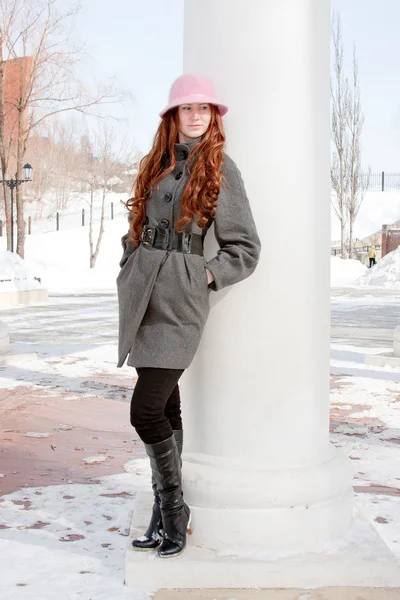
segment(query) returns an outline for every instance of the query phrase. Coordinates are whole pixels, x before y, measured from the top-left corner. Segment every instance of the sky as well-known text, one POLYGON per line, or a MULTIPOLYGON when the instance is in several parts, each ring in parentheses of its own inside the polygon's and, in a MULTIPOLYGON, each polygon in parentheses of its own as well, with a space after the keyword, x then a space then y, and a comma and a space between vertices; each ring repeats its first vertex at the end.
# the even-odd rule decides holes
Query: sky
POLYGON ((174 79, 181 75, 183 66, 183 0, 94 0, 83 0, 83 11, 77 21, 77 34, 86 46, 86 50, 90 57, 89 65, 93 74, 100 80, 115 75, 119 84, 133 95, 134 100, 127 103, 123 109, 112 109, 119 117, 128 119, 129 130, 139 149, 144 153, 149 149, 160 119, 158 114, 167 103, 169 88, 174 79))
MULTIPOLYGON (((77 22, 77 34, 85 43, 90 57, 90 70, 100 79, 116 75, 119 83, 133 94, 135 100, 117 111, 119 116, 127 119, 130 133, 141 151, 146 152, 150 145, 159 121, 158 112, 166 105, 170 83, 182 73, 183 31, 183 12, 184 0, 112 0, 85 0, 84 9, 77 22)), ((362 143, 362 160, 365 168, 371 167, 372 171, 400 172, 400 70, 399 66, 400 46, 400 0, 331 0, 332 10, 341 11, 345 49, 345 56, 348 60, 348 76, 352 75, 350 64, 353 44, 355 44, 359 67, 361 90, 361 99, 365 117, 364 131, 362 143)))

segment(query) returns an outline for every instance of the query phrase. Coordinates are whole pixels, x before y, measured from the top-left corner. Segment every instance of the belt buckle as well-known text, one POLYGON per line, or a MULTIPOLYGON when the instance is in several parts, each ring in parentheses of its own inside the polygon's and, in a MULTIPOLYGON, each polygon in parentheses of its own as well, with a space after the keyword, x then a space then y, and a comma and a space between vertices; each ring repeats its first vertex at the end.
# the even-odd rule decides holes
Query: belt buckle
POLYGON ((182 231, 182 251, 189 254, 191 253, 191 249, 192 233, 184 231, 183 233, 182 231))
POLYGON ((152 245, 154 244, 155 234, 155 229, 153 228, 143 228, 143 229, 140 236, 140 241, 145 245, 152 245))
POLYGON ((170 250, 172 249, 172 232, 171 228, 159 227, 156 228, 157 232, 157 242, 161 248, 159 249, 170 250))

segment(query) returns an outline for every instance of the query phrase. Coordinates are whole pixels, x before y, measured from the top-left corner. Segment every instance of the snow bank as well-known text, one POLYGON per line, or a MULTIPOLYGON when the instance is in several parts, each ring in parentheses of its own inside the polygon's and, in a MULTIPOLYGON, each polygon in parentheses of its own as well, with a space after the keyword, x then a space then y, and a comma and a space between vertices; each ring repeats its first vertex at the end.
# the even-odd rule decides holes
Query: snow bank
MULTIPOLYGON (((100 290, 105 291, 116 291, 116 281, 119 271, 119 264, 122 254, 121 238, 128 230, 128 223, 125 216, 119 216, 115 220, 104 222, 105 230, 95 268, 90 269, 89 226, 79 227, 63 231, 38 234, 27 236, 25 254, 30 259, 25 262, 42 282, 46 289, 55 292, 100 290)), ((94 227, 94 242, 97 243, 98 225, 94 227)), ((0 238, 0 248, 2 241, 6 238, 0 238)))
POLYGON ((339 287, 352 286, 354 282, 364 274, 367 269, 368 268, 358 260, 350 259, 343 259, 339 257, 331 256, 331 287, 339 287))
POLYGON ((355 281, 355 286, 360 287, 376 286, 391 289, 400 289, 400 246, 395 251, 391 252, 378 262, 378 264, 370 269, 367 269, 366 273, 355 281))
POLYGON ((43 290, 43 286, 38 280, 40 276, 37 273, 29 264, 16 254, 12 253, 9 251, 0 251, 0 293, 20 291, 43 290))

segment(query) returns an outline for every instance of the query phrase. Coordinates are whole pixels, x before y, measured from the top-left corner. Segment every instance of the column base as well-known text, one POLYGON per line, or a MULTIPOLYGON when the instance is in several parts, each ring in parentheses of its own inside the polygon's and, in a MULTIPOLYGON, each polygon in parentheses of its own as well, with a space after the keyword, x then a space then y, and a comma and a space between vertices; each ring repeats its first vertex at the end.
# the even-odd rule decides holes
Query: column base
POLYGON ((185 498, 192 510, 192 520, 195 530, 192 542, 198 546, 243 557, 259 552, 284 556, 317 551, 324 545, 344 536, 351 525, 353 493, 352 485, 353 469, 351 460, 329 443, 324 450, 325 458, 320 457, 321 462, 291 468, 265 468, 264 462, 247 461, 243 462, 226 458, 190 453, 185 454, 183 469, 185 498))
MULTIPOLYGON (((154 552, 137 552, 131 546, 131 539, 142 534, 148 524, 153 499, 151 493, 139 493, 136 503, 125 564, 125 584, 130 587, 149 589, 197 589, 204 588, 229 589, 280 588, 310 588, 351 586, 358 587, 400 587, 400 568, 394 556, 372 525, 367 521, 359 511, 355 510, 352 526, 344 538, 325 547, 321 552, 282 557, 272 551, 256 552, 251 556, 251 547, 247 558, 227 555, 194 545, 194 537, 188 535, 188 544, 183 554, 173 560, 158 558, 154 552)), ((256 526, 254 536, 259 535, 256 526)))

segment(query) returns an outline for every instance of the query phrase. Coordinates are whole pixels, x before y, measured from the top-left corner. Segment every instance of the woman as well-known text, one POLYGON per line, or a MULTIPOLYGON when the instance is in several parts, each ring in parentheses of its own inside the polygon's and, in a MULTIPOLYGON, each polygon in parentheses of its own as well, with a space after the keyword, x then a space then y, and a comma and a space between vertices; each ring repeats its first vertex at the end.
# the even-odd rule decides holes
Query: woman
POLYGON ((225 141, 222 117, 229 109, 218 101, 211 80, 184 74, 171 87, 168 106, 159 114, 162 118, 150 153, 141 161, 132 199, 128 200, 130 231, 121 239, 124 250, 118 282, 120 321, 118 366, 122 366, 128 356, 127 364, 136 368, 138 376, 131 403, 131 422, 144 444, 151 463, 154 502, 151 520, 145 535, 133 541, 134 549, 145 550, 157 548, 158 555, 163 558, 177 555, 184 549, 190 520, 190 511, 183 498, 181 479, 181 459, 183 436, 178 382, 185 369, 189 367, 200 341, 209 311, 209 293, 241 281, 253 272, 259 259, 260 243, 240 173, 234 162, 223 152, 225 141), (203 240, 212 222, 220 249, 215 257, 206 263, 203 254, 203 240))

